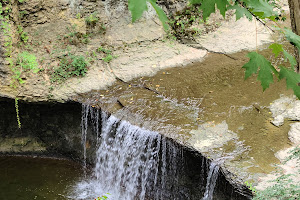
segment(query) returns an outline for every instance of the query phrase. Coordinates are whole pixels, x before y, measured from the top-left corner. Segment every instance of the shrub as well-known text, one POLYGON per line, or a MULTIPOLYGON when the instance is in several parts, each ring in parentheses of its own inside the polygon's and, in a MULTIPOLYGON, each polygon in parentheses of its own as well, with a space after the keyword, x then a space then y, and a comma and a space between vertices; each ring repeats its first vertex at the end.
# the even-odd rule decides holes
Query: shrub
POLYGON ((51 78, 51 82, 63 82, 67 79, 74 76, 85 76, 85 75, 87 71, 88 62, 86 60, 84 56, 67 55, 69 56, 63 56, 58 67, 54 71, 51 78))
POLYGON ((17 67, 21 68, 21 70, 31 70, 35 73, 39 71, 38 66, 37 59, 36 61, 36 56, 33 54, 28 53, 30 52, 25 51, 19 54, 18 55, 16 63, 17 67))

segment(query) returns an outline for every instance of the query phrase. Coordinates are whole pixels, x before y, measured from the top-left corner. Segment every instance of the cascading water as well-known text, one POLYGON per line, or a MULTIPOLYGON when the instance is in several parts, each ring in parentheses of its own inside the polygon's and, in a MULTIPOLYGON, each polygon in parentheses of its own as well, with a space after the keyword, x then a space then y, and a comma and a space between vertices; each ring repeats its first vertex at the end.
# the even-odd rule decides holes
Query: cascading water
POLYGON ((219 175, 219 167, 218 163, 214 162, 211 162, 209 169, 207 180, 206 188, 203 199, 201 200, 211 200, 213 199, 213 195, 217 179, 219 175))
POLYGON ((109 193, 108 198, 114 200, 170 200, 193 199, 212 200, 216 184, 219 174, 219 162, 210 162, 204 157, 197 153, 181 147, 168 138, 162 136, 156 132, 151 131, 132 125, 128 122, 120 120, 113 116, 99 110, 88 105, 82 105, 82 122, 81 122, 84 166, 87 171, 82 181, 77 184, 69 198, 79 200, 79 199, 86 200, 94 199, 99 196, 109 193), (89 172, 87 163, 95 164, 91 174, 89 172))
POLYGON ((113 116, 109 116, 104 112, 99 113, 100 111, 87 105, 82 105, 82 136, 84 167, 86 167, 87 151, 86 145, 87 143, 88 126, 92 124, 92 131, 96 132, 97 142, 97 146, 95 166, 93 176, 88 182, 84 181, 77 185, 76 192, 76 199, 83 199, 93 198, 106 193, 110 193, 110 199, 117 199, 128 200, 137 199, 145 199, 147 193, 153 193, 155 185, 161 185, 162 190, 157 190, 155 196, 160 198, 166 187, 167 178, 169 170, 174 176, 176 173, 176 162, 177 150, 164 138, 156 132, 146 130, 132 125, 125 121, 121 121, 113 116), (168 160, 172 163, 172 167, 165 166, 168 160))

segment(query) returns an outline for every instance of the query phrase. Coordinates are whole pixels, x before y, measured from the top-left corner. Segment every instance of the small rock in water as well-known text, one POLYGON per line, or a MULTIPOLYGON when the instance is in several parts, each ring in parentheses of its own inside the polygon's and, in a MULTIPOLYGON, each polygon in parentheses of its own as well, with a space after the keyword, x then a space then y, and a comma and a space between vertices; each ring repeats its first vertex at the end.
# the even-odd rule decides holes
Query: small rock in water
POLYGON ((291 142, 297 145, 300 144, 300 122, 295 123, 291 124, 291 128, 289 132, 288 131, 289 138, 291 142))

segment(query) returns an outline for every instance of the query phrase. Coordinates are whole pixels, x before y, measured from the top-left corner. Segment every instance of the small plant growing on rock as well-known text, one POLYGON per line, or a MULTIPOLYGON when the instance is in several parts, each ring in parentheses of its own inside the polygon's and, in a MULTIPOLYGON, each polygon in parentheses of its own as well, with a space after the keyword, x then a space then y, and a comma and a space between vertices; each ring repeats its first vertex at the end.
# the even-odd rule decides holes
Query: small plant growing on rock
POLYGON ((31 70, 35 73, 39 71, 38 66, 37 59, 36 61, 36 56, 33 54, 28 53, 30 52, 25 51, 19 54, 18 55, 16 63, 21 69, 30 70, 31 70))
POLYGON ((90 26, 95 26, 96 24, 99 20, 100 19, 96 16, 97 14, 98 13, 93 13, 91 14, 85 18, 86 24, 90 26))
POLYGON ((106 49, 101 46, 95 50, 99 53, 104 53, 105 57, 101 58, 103 61, 108 63, 113 59, 117 57, 112 55, 112 51, 108 49, 106 49))
POLYGON ((58 67, 54 70, 54 72, 51 77, 51 82, 59 82, 59 83, 63 82, 67 79, 74 76, 85 76, 85 75, 87 71, 88 63, 85 58, 84 56, 66 55, 68 56, 63 56, 58 67))
POLYGON ((24 83, 24 81, 21 77, 23 71, 24 72, 30 71, 36 73, 39 71, 38 64, 36 58, 37 57, 33 54, 28 53, 30 52, 25 51, 17 55, 16 65, 11 64, 11 65, 13 73, 12 79, 13 77, 13 81, 11 85, 14 87, 16 87, 16 82, 19 82, 20 84, 24 83))
POLYGON ((71 26, 66 29, 70 32, 68 34, 64 35, 64 38, 67 43, 74 45, 81 44, 79 43, 88 44, 90 41, 90 34, 85 34, 81 33, 76 30, 76 25, 71 26))
POLYGON ((99 53, 104 52, 102 53, 109 54, 111 53, 111 50, 103 48, 101 45, 99 48, 98 47, 96 51, 99 53))
POLYGON ((27 43, 28 39, 28 33, 23 31, 23 30, 22 26, 18 25, 17 28, 17 32, 19 33, 20 41, 24 43, 27 43))

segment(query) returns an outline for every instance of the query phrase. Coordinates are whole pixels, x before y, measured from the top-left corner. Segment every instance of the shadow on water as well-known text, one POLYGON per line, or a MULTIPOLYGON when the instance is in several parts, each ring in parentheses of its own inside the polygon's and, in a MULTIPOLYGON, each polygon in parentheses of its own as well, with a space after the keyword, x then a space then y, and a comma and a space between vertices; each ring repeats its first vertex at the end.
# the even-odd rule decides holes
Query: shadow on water
POLYGON ((63 200, 67 199, 67 195, 72 186, 79 180, 83 173, 82 167, 78 164, 68 160, 48 158, 43 158, 20 156, 0 156, 0 199, 5 200, 27 200, 42 199, 63 200))

